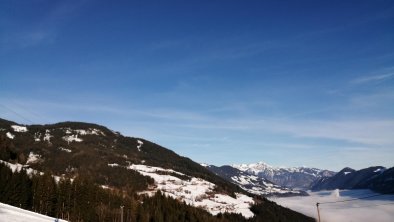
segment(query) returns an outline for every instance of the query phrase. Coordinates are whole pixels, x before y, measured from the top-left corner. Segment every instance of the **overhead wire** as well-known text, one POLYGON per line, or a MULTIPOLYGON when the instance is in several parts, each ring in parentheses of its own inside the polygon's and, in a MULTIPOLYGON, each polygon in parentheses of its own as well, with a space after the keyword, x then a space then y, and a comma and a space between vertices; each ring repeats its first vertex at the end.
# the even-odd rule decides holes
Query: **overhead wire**
POLYGON ((374 204, 360 206, 356 206, 340 207, 324 207, 320 209, 343 209, 358 208, 372 207, 381 206, 390 205, 394 205, 394 202, 392 202, 390 203, 374 204))
POLYGON ((14 110, 8 107, 3 104, 0 104, 0 106, 1 106, 9 111, 13 113, 19 117, 23 119, 31 124, 34 124, 34 122, 20 114, 14 110))
POLYGON ((345 202, 353 201, 362 199, 366 199, 379 196, 387 195, 388 193, 384 194, 378 194, 372 195, 356 198, 349 199, 345 200, 335 201, 322 202, 318 202, 319 205, 326 204, 340 203, 345 202))

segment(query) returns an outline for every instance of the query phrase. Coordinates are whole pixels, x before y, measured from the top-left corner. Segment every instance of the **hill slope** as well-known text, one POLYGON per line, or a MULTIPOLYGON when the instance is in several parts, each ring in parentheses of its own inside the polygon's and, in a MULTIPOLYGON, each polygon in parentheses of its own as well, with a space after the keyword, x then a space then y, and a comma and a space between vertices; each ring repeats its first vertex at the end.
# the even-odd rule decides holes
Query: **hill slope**
MULTIPOLYGON (((59 178, 87 178, 95 184, 118 194, 123 193, 120 198, 133 197, 136 193, 152 195, 157 191, 162 191, 165 196, 174 198, 194 206, 205 209, 212 214, 220 216, 224 212, 241 213, 244 217, 248 217, 253 221, 277 220, 286 221, 307 221, 312 219, 279 206, 265 199, 260 198, 247 193, 237 186, 214 174, 200 165, 185 157, 181 157, 172 151, 146 140, 139 138, 126 137, 99 125, 79 122, 66 122, 48 125, 35 125, 25 126, 9 121, 0 119, 0 159, 11 164, 19 164, 24 168, 30 168, 38 172, 55 175, 59 178)), ((235 216, 229 216, 228 221, 234 220, 235 216)), ((164 198, 157 197, 159 203, 164 198)), ((173 212, 167 208, 167 212, 173 212)), ((148 209, 147 214, 151 214, 148 209)), ((98 192, 99 188, 95 188, 98 192)))

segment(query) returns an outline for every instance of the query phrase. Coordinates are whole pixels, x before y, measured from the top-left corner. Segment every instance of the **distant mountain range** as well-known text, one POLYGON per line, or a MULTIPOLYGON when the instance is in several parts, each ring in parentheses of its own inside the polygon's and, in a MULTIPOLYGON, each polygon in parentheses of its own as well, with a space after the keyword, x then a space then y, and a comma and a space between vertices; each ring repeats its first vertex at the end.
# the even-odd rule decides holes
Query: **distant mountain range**
POLYGON ((260 178, 264 178, 280 186, 295 189, 308 190, 313 182, 320 178, 333 176, 336 172, 314 168, 302 167, 293 167, 289 168, 281 167, 274 167, 267 164, 263 162, 248 164, 237 164, 231 165, 235 168, 239 169, 239 170, 259 177, 260 178))
POLYGON ((305 191, 295 190, 285 187, 277 185, 270 181, 262 177, 257 176, 247 171, 242 171, 238 169, 231 166, 226 165, 224 166, 218 167, 211 165, 203 165, 208 169, 215 173, 216 175, 220 176, 229 181, 237 185, 246 191, 254 194, 266 196, 290 196, 309 195, 305 191))
POLYGON ((312 190, 322 190, 345 189, 370 189, 377 192, 384 193, 394 193, 394 168, 387 169, 381 166, 375 166, 359 170, 355 170, 347 167, 343 169, 332 177, 324 177, 314 182, 311 187, 312 190))
POLYGON ((369 167, 358 171, 347 167, 337 173, 329 170, 324 170, 315 168, 301 167, 293 167, 289 168, 279 167, 273 167, 263 162, 249 164, 242 164, 226 165, 219 167, 211 165, 202 164, 208 169, 217 175, 237 185, 248 192, 260 195, 269 196, 273 195, 280 196, 308 195, 305 191, 310 190, 314 191, 323 190, 346 189, 370 189, 377 192, 384 193, 394 193, 394 168, 387 169, 381 166, 369 167))

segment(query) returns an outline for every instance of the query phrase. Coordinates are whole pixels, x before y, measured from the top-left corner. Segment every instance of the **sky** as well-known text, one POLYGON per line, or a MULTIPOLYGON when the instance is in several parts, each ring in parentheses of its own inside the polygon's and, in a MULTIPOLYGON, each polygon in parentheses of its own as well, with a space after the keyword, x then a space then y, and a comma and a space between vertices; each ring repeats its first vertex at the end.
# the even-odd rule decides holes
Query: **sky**
POLYGON ((80 121, 102 124, 125 135, 147 139, 199 162, 219 165, 262 161, 275 166, 306 166, 337 170, 347 166, 358 169, 376 165, 392 167, 394 156, 394 1, 369 1, 169 1, 74 1, 40 0, 22 1, 0 0, 0 117, 23 124, 44 124, 65 121, 80 121))

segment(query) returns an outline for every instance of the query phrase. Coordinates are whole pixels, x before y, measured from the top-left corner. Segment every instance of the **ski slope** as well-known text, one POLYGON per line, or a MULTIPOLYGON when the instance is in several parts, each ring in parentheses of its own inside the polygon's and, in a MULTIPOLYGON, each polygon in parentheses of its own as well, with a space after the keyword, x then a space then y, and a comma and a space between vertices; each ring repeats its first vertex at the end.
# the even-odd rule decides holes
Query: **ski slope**
POLYGON ((59 219, 54 218, 26 210, 9 205, 1 203, 0 204, 0 222, 53 222, 57 221, 62 222, 67 222, 67 221, 59 219))

